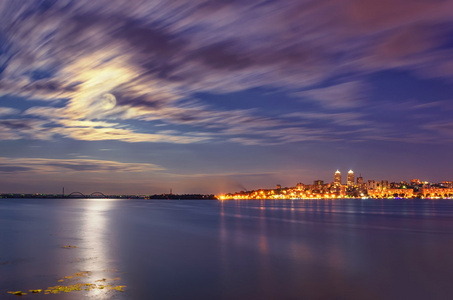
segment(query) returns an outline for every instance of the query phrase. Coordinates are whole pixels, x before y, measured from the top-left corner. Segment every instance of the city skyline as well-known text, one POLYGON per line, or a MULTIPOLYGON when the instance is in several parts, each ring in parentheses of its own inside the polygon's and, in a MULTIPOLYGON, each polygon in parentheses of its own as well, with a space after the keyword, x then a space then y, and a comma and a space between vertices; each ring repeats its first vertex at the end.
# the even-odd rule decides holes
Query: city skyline
POLYGON ((275 188, 262 188, 245 191, 239 191, 221 194, 217 196, 219 200, 240 199, 248 200, 255 199, 274 199, 278 200, 299 199, 339 199, 352 198, 365 199, 369 198, 388 199, 402 199, 406 198, 411 199, 419 198, 436 199, 453 199, 453 180, 438 182, 429 182, 418 179, 411 179, 410 182, 404 180, 395 182, 384 179, 380 180, 369 179, 364 181, 361 174, 355 178, 353 169, 348 171, 345 185, 341 181, 341 172, 337 169, 333 175, 333 181, 327 182, 319 179, 313 180, 313 184, 309 184, 301 182, 289 187, 283 187, 278 183, 275 188))
POLYGON ((304 2, 293 0, 269 1, 145 1, 44 1, 3 1, 0 5, 0 192, 53 193, 65 189, 88 193, 99 191, 108 194, 160 194, 165 192, 215 194, 238 190, 250 190, 279 183, 286 187, 297 182, 332 177, 332 170, 356 170, 367 178, 385 178, 390 181, 420 179, 431 182, 453 180, 453 84, 453 1, 427 1, 353 0, 304 2))
MULTIPOLYGON (((429 181, 417 178, 406 179, 388 180, 389 177, 379 178, 368 178, 364 179, 361 173, 356 178, 354 172, 351 168, 347 173, 346 181, 343 181, 341 174, 341 171, 337 169, 331 177, 332 180, 328 179, 329 180, 321 179, 316 179, 312 178, 313 184, 315 185, 319 183, 321 184, 328 184, 333 186, 337 185, 344 186, 353 186, 362 184, 366 184, 370 181, 375 182, 400 183, 405 183, 430 184, 439 184, 447 182, 449 183, 453 183, 453 178, 446 178, 440 181, 429 181)), ((280 184, 276 184, 277 189, 285 185, 280 184)), ((296 185, 288 185, 284 188, 288 188, 290 186, 294 187, 296 185)), ((300 181, 300 182, 296 184, 303 184, 304 182, 300 181)))

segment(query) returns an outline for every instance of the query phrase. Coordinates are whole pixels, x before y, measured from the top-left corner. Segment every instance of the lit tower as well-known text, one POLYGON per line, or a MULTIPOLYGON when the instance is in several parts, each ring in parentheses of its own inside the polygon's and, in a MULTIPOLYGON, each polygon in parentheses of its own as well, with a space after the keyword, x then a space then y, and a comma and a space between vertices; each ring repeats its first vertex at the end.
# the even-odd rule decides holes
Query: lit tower
POLYGON ((353 187, 354 185, 354 172, 351 170, 349 170, 347 177, 347 186, 349 187, 353 187))
POLYGON ((334 185, 337 186, 341 186, 341 174, 339 170, 338 169, 335 173, 334 178, 334 185))

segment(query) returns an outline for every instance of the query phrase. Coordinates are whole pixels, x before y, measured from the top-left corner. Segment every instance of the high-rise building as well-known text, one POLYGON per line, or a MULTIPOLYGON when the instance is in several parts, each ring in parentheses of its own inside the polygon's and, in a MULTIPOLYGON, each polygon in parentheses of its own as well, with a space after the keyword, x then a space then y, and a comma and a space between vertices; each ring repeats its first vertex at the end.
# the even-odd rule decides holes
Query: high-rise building
POLYGON ((369 190, 373 190, 377 188, 377 186, 375 180, 368 180, 367 185, 366 183, 366 188, 369 190))
POLYGON ((338 169, 335 173, 334 178, 334 185, 337 186, 341 186, 341 174, 339 170, 338 169))
POLYGON ((360 175, 361 176, 357 177, 357 184, 359 187, 363 186, 363 177, 360 175))
POLYGON ((314 183, 315 186, 319 186, 324 185, 324 181, 322 180, 315 180, 314 183))
POLYGON ((347 186, 349 187, 353 187, 354 185, 354 172, 351 170, 349 170, 347 177, 347 186))
POLYGON ((357 177, 357 187, 359 191, 359 192, 363 197, 363 194, 366 189, 364 183, 363 178, 360 173, 360 175, 361 176, 357 177))

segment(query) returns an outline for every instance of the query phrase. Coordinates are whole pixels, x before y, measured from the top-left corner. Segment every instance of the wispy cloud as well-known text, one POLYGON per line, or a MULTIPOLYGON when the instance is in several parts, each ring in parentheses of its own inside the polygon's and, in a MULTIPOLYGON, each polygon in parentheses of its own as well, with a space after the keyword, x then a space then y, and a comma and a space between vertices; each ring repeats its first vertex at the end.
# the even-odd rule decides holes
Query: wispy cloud
POLYGON ((442 135, 450 138, 450 140, 453 139, 453 122, 451 121, 433 121, 435 122, 430 122, 421 126, 424 130, 425 129, 429 130, 433 132, 439 133, 442 135))
POLYGON ((357 81, 352 81, 326 87, 308 90, 296 93, 295 95, 303 98, 316 101, 322 105, 328 108, 351 108, 358 107, 365 104, 366 96, 366 90, 365 85, 357 81))
POLYGON ((284 116, 290 118, 294 117, 309 121, 316 120, 322 121, 326 123, 329 123, 346 126, 354 126, 371 125, 370 121, 366 120, 367 115, 363 113, 351 112, 297 112, 293 113, 289 113, 284 116))
POLYGON ((8 107, 0 107, 0 116, 11 115, 15 115, 19 113, 20 111, 16 109, 8 107))
POLYGON ((452 110, 453 108, 453 101, 449 100, 443 100, 441 101, 435 101, 423 103, 418 103, 413 106, 414 109, 421 109, 440 108, 446 110, 452 110))
POLYGON ((104 160, 82 159, 56 159, 34 158, 12 158, 0 157, 0 172, 12 173, 21 172, 45 174, 54 173, 89 172, 139 172, 160 171, 164 169, 156 165, 148 163, 128 163, 104 160))
POLYGON ((24 138, 33 139, 47 140, 51 138, 52 134, 44 126, 48 123, 47 121, 32 119, 0 119, 0 136, 2 140, 15 140, 24 138))

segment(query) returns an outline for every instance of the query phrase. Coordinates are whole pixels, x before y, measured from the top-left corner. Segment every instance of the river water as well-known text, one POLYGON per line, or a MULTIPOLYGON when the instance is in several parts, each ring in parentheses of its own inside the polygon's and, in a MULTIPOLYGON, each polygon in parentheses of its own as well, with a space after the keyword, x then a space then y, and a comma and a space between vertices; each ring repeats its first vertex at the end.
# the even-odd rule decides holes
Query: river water
POLYGON ((23 295, 27 299, 261 299, 453 299, 453 200, 262 200, 197 201, 90 199, 0 199, 0 299, 17 299, 7 291, 27 291, 31 289, 42 289, 42 293, 23 295), (45 290, 58 285, 72 286, 90 283, 96 288, 57 294, 44 294, 45 290), (123 291, 112 289, 119 286, 123 291))

